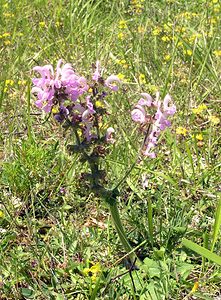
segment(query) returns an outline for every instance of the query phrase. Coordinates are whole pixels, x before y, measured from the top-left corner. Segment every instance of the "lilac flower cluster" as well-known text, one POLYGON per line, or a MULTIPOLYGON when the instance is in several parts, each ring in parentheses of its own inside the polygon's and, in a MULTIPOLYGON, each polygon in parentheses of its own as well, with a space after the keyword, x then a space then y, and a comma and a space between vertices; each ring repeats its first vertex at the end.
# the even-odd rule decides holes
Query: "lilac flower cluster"
POLYGON ((144 130, 146 135, 144 142, 143 149, 143 154, 151 158, 155 158, 156 155, 153 149, 157 144, 157 140, 161 132, 162 131, 171 126, 171 122, 168 119, 169 116, 173 116, 176 111, 176 106, 172 102, 170 95, 166 94, 163 103, 159 100, 160 96, 158 92, 156 96, 156 100, 153 100, 151 96, 146 93, 141 93, 142 98, 138 102, 134 108, 131 113, 132 120, 141 125, 142 130, 144 130))
MULTIPOLYGON (((88 142, 98 138, 98 119, 107 111, 96 108, 96 101, 103 101, 110 91, 117 91, 120 81, 118 77, 114 75, 109 76, 106 80, 102 79, 99 61, 97 61, 91 80, 87 80, 84 76, 77 74, 70 63, 63 64, 62 60, 59 60, 55 72, 52 65, 38 66, 34 67, 33 70, 39 73, 41 77, 32 79, 34 86, 32 89, 32 93, 36 95, 37 99, 35 105, 47 113, 53 113, 55 119, 60 123, 65 122, 74 127, 80 128, 86 141, 88 142)), ((113 135, 113 128, 109 128, 106 133, 106 142, 113 142, 112 133, 113 135)))

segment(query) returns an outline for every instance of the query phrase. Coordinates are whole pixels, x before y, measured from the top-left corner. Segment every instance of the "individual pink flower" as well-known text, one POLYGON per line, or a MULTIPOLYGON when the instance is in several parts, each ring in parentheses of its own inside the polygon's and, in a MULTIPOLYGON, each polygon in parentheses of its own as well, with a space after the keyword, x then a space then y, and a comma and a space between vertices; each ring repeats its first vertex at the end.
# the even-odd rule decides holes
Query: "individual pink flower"
POLYGON ((114 128, 110 127, 109 127, 106 132, 106 134, 105 138, 107 143, 108 143, 114 144, 115 142, 115 138, 114 140, 113 136, 115 132, 114 128))
POLYGON ((152 97, 147 93, 141 93, 142 98, 138 101, 138 104, 141 105, 150 107, 152 105, 153 101, 152 97))
POLYGON ((172 102, 172 100, 169 94, 167 94, 164 99, 163 103, 163 107, 164 113, 166 113, 168 115, 174 115, 176 111, 176 107, 172 102), (173 104, 170 106, 168 106, 169 102, 173 104))
POLYGON ((106 86, 112 90, 113 91, 118 91, 119 88, 118 87, 116 84, 117 83, 121 83, 120 79, 115 75, 112 75, 108 77, 105 81, 105 86, 106 86))
POLYGON ((145 110, 142 105, 137 104, 133 110, 132 110, 131 114, 132 120, 136 122, 137 123, 144 124, 146 121, 146 114, 145 110))
POLYGON ((131 114, 132 120, 138 123, 143 124, 147 122, 148 122, 149 118, 149 114, 147 114, 146 107, 151 107, 153 104, 153 100, 151 96, 149 94, 145 93, 141 93, 142 98, 140 99, 134 109, 132 110, 131 114))

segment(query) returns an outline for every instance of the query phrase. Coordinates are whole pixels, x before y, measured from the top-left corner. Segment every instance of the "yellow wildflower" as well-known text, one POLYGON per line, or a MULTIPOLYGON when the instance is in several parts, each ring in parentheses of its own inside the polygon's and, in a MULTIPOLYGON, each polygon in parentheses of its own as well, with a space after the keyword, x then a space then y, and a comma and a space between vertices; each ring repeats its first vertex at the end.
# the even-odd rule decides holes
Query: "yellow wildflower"
POLYGON ((25 80, 19 80, 18 83, 18 85, 24 85, 28 82, 25 80))
POLYGON ((12 13, 8 13, 7 12, 3 13, 3 15, 4 17, 9 18, 14 17, 14 14, 12 13))
POLYGON ((163 25, 164 31, 169 32, 173 29, 172 28, 173 24, 172 23, 168 23, 163 25))
POLYGON ((125 20, 120 20, 119 23, 118 27, 121 29, 123 29, 127 28, 127 25, 125 20))
POLYGON ((104 103, 103 103, 99 100, 98 99, 95 103, 95 106, 98 108, 103 108, 104 107, 104 103))
POLYGON ((141 74, 143 73, 139 74, 139 81, 141 84, 145 84, 146 83, 145 74, 141 74))
POLYGON ((4 218, 4 216, 5 216, 3 211, 0 210, 0 218, 4 218))
POLYGON ((14 81, 9 79, 6 79, 5 81, 5 85, 7 86, 11 85, 9 86, 12 86, 14 85, 14 81))
POLYGON ((128 68, 128 65, 125 59, 120 60, 118 59, 117 58, 116 63, 122 65, 123 67, 124 68, 128 68))
POLYGON ((188 20, 192 19, 191 18, 191 13, 190 12, 186 12, 185 14, 185 18, 188 20))
POLYGON ((181 41, 180 40, 177 44, 178 47, 183 47, 183 42, 181 41))
POLYGON ((121 32, 119 33, 118 34, 118 38, 122 40, 123 38, 124 40, 125 34, 121 32))
POLYGON ((152 34, 152 35, 157 36, 162 32, 161 28, 157 27, 153 29, 152 34))
POLYGON ((192 50, 188 49, 189 50, 183 50, 184 54, 189 55, 187 56, 192 56, 193 53, 192 50))
POLYGON ((214 7, 213 9, 214 13, 219 13, 220 11, 220 7, 214 7))
POLYGON ((203 104, 199 105, 197 108, 193 108, 192 111, 194 114, 201 114, 205 109, 206 111, 207 107, 205 104, 203 104))
POLYGON ((95 282, 97 278, 97 277, 101 271, 101 266, 99 262, 93 265, 91 266, 93 267, 88 268, 84 268, 83 273, 82 271, 83 275, 88 276, 90 276, 92 281, 95 282))
POLYGON ((180 135, 186 136, 188 131, 186 128, 182 127, 178 127, 176 130, 176 132, 179 136, 180 135))
POLYGON ((191 291, 191 294, 196 292, 198 290, 199 286, 199 282, 195 282, 191 291))
POLYGON ((39 22, 39 24, 40 27, 45 27, 46 25, 47 24, 43 21, 39 22))
POLYGON ((198 141, 202 141, 203 140, 203 136, 200 132, 198 135, 197 133, 195 137, 198 141))
POLYGON ((186 31, 186 27, 180 27, 179 31, 181 32, 179 33, 185 33, 186 31))
POLYGON ((149 84, 147 84, 147 87, 150 92, 154 94, 158 91, 159 91, 159 87, 155 85, 149 84))
POLYGON ((56 20, 55 26, 57 27, 61 26, 61 22, 57 21, 56 20))
POLYGON ((79 129, 77 131, 78 136, 81 137, 82 137, 82 131, 83 130, 79 129))
POLYGON ((214 55, 217 56, 221 56, 221 50, 217 50, 213 51, 214 55))
POLYGON ((8 32, 4 33, 2 35, 3 38, 9 37, 11 34, 8 32))
POLYGON ((168 54, 164 56, 164 60, 167 61, 169 61, 171 58, 170 54, 168 54))
POLYGON ((145 33, 146 29, 145 31, 145 27, 141 26, 138 26, 138 30, 137 28, 139 34, 140 33, 145 33))
POLYGON ((116 62, 116 63, 122 65, 120 64, 125 64, 126 62, 127 61, 123 59, 121 60, 117 59, 116 62))
POLYGON ((192 56, 193 53, 192 50, 188 49, 186 52, 187 55, 192 56))
POLYGON ((215 18, 211 18, 210 22, 212 23, 210 24, 216 24, 218 22, 217 18, 213 17, 215 18))
POLYGON ((118 73, 117 76, 120 80, 124 81, 125 79, 125 75, 121 73, 118 73))
POLYGON ((5 40, 4 43, 6 46, 11 44, 11 41, 9 40, 5 40))
POLYGON ((161 40, 162 38, 162 41, 166 42, 170 41, 170 38, 167 36, 162 36, 161 40))
POLYGON ((56 107, 54 106, 51 111, 52 111, 53 114, 59 113, 59 111, 58 107, 56 107))
POLYGON ((201 37, 203 36, 199 33, 195 33, 197 34, 192 34, 189 38, 189 42, 191 43, 195 42, 196 39, 201 37))
POLYGON ((218 125, 220 123, 220 119, 218 117, 211 115, 213 116, 209 116, 208 119, 213 125, 218 125))
POLYGON ((131 1, 131 6, 133 7, 131 7, 134 12, 138 14, 142 13, 143 7, 141 3, 144 1, 142 0, 140 1, 131 1))

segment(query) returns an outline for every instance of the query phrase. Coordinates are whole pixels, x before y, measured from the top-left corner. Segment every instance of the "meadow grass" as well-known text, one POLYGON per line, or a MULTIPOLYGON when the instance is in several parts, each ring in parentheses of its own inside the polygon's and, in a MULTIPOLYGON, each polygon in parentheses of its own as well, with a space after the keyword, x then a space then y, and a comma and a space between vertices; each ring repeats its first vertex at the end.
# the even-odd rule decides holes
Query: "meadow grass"
POLYGON ((221 273, 219 261, 210 256, 210 252, 221 256, 220 224, 221 220, 220 183, 220 102, 221 92, 220 69, 221 65, 220 30, 221 3, 217 0, 184 1, 100 0, 9 1, 0 0, 0 170, 0 299, 221 299, 220 281, 221 273), (108 126, 114 126, 116 131, 116 143, 111 147, 104 163, 108 174, 107 184, 109 188, 120 185, 119 207, 128 238, 143 264, 140 270, 130 271, 127 265, 126 254, 118 239, 106 205, 90 192, 81 175, 87 170, 87 165, 80 162, 77 155, 70 155, 66 146, 73 141, 73 137, 35 107, 31 91, 34 65, 55 64, 59 58, 69 62, 84 75, 91 75, 91 64, 99 60, 107 75, 116 74, 124 81, 120 91, 108 99, 111 109, 108 126), (138 130, 131 121, 130 112, 139 98, 139 92, 147 92, 154 96, 159 90, 163 98, 169 92, 177 106, 177 112, 172 121, 172 126, 160 137, 157 159, 145 158, 129 172, 136 159, 141 140, 138 130), (210 251, 206 252, 187 243, 181 244, 184 238, 196 243, 210 251), (128 176, 121 180, 128 171, 128 176))

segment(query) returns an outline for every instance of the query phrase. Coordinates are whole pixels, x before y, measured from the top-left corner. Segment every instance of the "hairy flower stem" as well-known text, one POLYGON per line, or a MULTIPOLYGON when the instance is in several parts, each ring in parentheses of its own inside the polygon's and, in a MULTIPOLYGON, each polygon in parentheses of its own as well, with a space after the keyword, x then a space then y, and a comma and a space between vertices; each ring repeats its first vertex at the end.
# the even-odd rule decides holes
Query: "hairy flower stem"
MULTIPOLYGON (((91 180, 92 190, 107 203, 110 210, 111 216, 116 230, 123 247, 126 252, 127 253, 131 263, 132 265, 136 260, 136 265, 140 265, 141 261, 137 260, 137 256, 134 252, 133 248, 130 244, 127 238, 123 225, 121 221, 120 214, 117 205, 117 197, 119 193, 117 188, 116 188, 112 190, 108 190, 105 188, 103 186, 99 181, 99 176, 96 175, 99 174, 99 166, 98 161, 92 161, 90 157, 83 149, 82 156, 87 161, 91 171, 91 180)), ((80 145, 80 139, 78 134, 76 130, 74 130, 76 138, 77 144, 80 145)))

